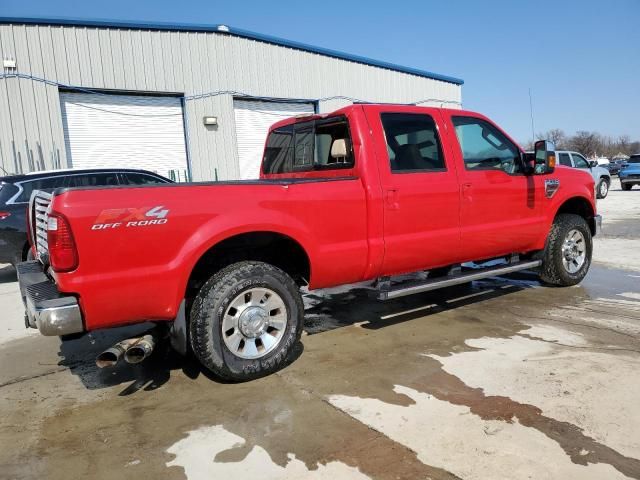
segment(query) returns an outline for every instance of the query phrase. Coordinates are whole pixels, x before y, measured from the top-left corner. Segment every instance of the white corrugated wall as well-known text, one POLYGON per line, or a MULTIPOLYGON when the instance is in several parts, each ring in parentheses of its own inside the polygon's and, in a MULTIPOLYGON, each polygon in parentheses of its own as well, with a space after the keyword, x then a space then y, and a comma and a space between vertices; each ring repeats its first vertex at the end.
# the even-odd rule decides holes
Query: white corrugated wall
MULTIPOLYGON (((0 56, 15 58, 18 72, 69 85, 126 92, 169 93, 192 95, 207 92, 233 90, 253 97, 315 100, 338 95, 369 101, 405 103, 427 98, 461 101, 461 86, 456 84, 240 37, 212 32, 167 31, 75 26, 0 24, 0 56)), ((24 79, 0 79, 0 165, 6 171, 16 172, 69 166, 65 150, 59 92, 56 86, 24 79)), ((204 97, 186 102, 185 110, 191 167, 195 181, 213 179, 216 173, 220 179, 240 178, 236 142, 236 126, 233 94, 204 97), (217 116, 217 128, 207 128, 202 121, 203 116, 217 116)), ((326 112, 349 102, 342 101, 319 101, 319 112, 326 112)))

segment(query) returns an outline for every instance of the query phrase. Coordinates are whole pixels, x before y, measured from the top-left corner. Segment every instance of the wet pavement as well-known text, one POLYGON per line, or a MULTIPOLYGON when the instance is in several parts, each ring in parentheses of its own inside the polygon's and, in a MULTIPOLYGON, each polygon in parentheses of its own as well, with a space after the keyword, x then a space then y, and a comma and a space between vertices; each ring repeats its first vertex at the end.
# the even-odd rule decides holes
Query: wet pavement
MULTIPOLYGON (((95 355, 116 341, 147 326, 103 332, 64 342, 54 338, 13 335, 0 346, 0 479, 102 479, 157 478, 198 480, 223 478, 400 479, 640 478, 640 268, 609 268, 597 262, 582 285, 569 288, 546 288, 528 272, 474 283, 472 287, 443 290, 387 302, 375 301, 363 286, 307 294, 306 333, 291 365, 274 375, 241 385, 217 382, 192 361, 161 348, 144 364, 99 370, 94 365, 95 355)), ((0 310, 16 317, 12 270, 0 269, 0 310)), ((605 238, 634 240, 635 226, 618 235, 613 221, 605 238)))

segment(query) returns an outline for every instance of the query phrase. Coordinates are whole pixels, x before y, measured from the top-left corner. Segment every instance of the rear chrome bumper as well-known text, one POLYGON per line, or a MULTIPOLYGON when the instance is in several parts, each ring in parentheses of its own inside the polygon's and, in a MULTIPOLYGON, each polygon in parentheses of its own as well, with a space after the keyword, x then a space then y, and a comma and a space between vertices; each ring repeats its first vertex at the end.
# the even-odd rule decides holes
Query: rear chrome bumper
POLYGON ((18 264, 17 269, 19 284, 29 326, 38 329, 43 336, 58 336, 79 333, 84 330, 81 311, 76 298, 59 292, 54 282, 44 273, 42 265, 37 261, 31 261, 18 264))
POLYGON ((595 235, 599 235, 601 233, 602 229, 602 216, 600 215, 596 215, 594 216, 595 230, 595 235))
POLYGON ((636 178, 620 177, 621 184, 622 183, 633 183, 635 184, 640 183, 640 178, 636 178))

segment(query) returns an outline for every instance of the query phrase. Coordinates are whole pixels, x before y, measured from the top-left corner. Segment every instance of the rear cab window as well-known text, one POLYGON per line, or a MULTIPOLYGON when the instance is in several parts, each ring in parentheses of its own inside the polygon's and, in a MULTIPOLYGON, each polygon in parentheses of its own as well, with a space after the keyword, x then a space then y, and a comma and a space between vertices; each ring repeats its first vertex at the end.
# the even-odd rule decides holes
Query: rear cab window
MULTIPOLYGON (((288 174, 294 176, 298 173, 309 172, 320 172, 330 170, 345 170, 352 169, 355 164, 351 138, 347 119, 343 116, 336 116, 323 119, 301 122, 276 128, 269 135, 266 143, 262 166, 262 173, 267 176, 272 175, 288 174)), ((322 176, 321 173, 313 176, 322 176)))

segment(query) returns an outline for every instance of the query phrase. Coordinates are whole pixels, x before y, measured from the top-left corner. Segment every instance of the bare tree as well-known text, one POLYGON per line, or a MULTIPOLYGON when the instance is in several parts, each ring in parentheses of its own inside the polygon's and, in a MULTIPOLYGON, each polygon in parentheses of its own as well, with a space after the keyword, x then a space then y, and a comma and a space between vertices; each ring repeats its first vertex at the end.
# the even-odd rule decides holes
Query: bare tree
POLYGON ((597 155, 599 151, 603 151, 603 144, 601 136, 597 132, 579 131, 569 139, 568 144, 569 149, 574 150, 587 156, 590 157, 597 155))
POLYGON ((627 135, 621 135, 620 137, 619 135, 617 142, 617 147, 618 151, 613 154, 622 153, 628 155, 629 155, 636 152, 631 152, 631 140, 629 136, 627 135))
MULTIPOLYGON (((569 136, 562 129, 550 129, 550 130, 536 134, 536 140, 543 139, 553 141, 558 150, 573 150, 581 153, 588 157, 599 156, 604 156, 611 158, 620 153, 628 155, 636 153, 640 153, 640 141, 632 141, 628 135, 621 135, 617 137, 613 137, 602 135, 596 132, 583 131, 579 131, 574 135, 569 136)), ((534 146, 532 140, 527 140, 521 143, 525 150, 533 150, 534 146)))
POLYGON ((538 140, 548 140, 552 141, 555 145, 557 149, 565 149, 567 137, 565 133, 562 129, 552 129, 548 131, 543 133, 538 133, 536 136, 538 140))

